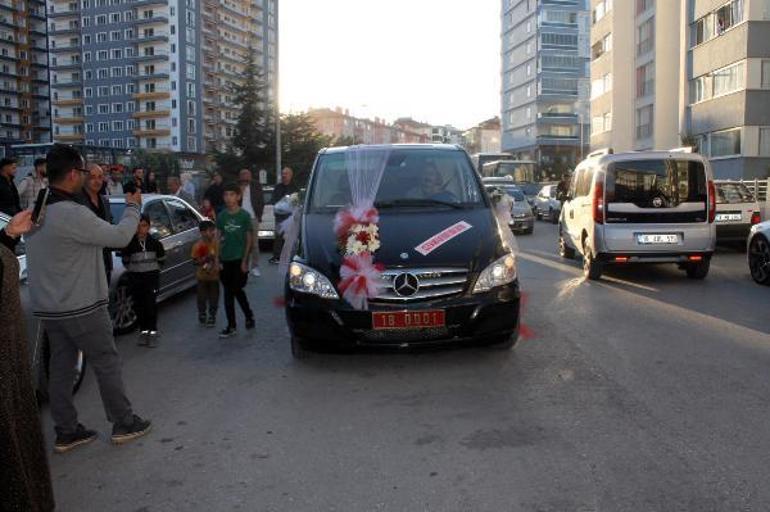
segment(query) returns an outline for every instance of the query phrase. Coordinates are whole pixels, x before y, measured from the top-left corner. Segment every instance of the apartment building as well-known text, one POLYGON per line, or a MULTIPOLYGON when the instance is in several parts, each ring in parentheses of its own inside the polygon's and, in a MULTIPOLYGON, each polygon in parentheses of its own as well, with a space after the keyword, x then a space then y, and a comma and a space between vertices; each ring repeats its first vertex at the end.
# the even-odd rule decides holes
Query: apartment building
POLYGON ((49 97, 45 5, 45 0, 0 0, 0 143, 38 143, 49 142, 51 127, 49 97))
POLYGON ((687 0, 683 2, 684 36, 683 72, 687 82, 682 95, 684 99, 681 114, 682 131, 695 140, 701 153, 710 157, 717 178, 750 178, 770 176, 770 36, 770 2, 762 0, 687 0))
POLYGON ((425 135, 418 133, 414 124, 423 125, 408 119, 402 119, 403 125, 398 122, 391 124, 383 119, 377 118, 373 120, 352 116, 349 111, 338 107, 334 109, 322 108, 308 110, 308 115, 312 121, 317 131, 334 139, 345 138, 352 140, 359 144, 384 144, 429 142, 430 138, 425 135))
POLYGON ((254 58, 262 74, 268 98, 264 106, 277 113, 278 48, 277 44, 278 24, 278 0, 202 0, 203 15, 202 34, 202 69, 205 148, 223 150, 233 133, 240 109, 233 102, 232 86, 242 83, 245 64, 250 51, 254 51, 254 58))
MULTIPOLYGON (((206 134, 211 125, 207 124, 204 100, 212 98, 204 92, 208 80, 215 80, 221 97, 226 95, 229 83, 239 79, 243 59, 251 45, 271 40, 264 31, 262 22, 268 15, 264 6, 273 0, 256 0, 245 2, 230 0, 48 0, 49 35, 53 122, 53 139, 58 142, 81 143, 118 148, 137 148, 199 154, 206 152, 217 139, 206 134), (216 40, 204 62, 203 48, 207 36, 216 40), (212 63, 216 61, 215 74, 204 73, 212 63)), ((228 129, 221 126, 217 133, 228 136, 228 129)), ((223 116, 230 111, 223 107, 217 111, 223 116)), ((224 119, 225 126, 235 124, 232 119, 224 119)), ((271 53, 260 48, 260 56, 271 53)))
POLYGON ((591 148, 611 147, 617 151, 640 150, 677 147, 681 145, 679 121, 679 108, 682 79, 680 72, 681 18, 681 0, 591 0, 591 148))
POLYGON ((494 117, 483 122, 466 131, 463 135, 465 146, 469 153, 473 154, 478 153, 501 153, 500 139, 501 127, 501 122, 499 117, 494 117))
POLYGON ((502 96, 501 100, 502 120, 502 151, 512 153, 518 158, 537 160, 546 177, 557 177, 563 172, 575 166, 588 146, 589 112, 589 10, 588 0, 502 0, 502 96))

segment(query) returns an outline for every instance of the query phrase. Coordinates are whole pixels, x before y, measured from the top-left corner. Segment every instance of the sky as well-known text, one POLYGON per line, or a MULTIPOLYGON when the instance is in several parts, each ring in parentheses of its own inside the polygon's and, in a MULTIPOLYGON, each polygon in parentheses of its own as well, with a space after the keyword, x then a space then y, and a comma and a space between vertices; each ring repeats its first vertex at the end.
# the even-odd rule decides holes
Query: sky
POLYGON ((297 112, 320 107, 341 107, 360 117, 379 117, 391 122, 400 117, 409 117, 435 125, 451 124, 458 128, 466 129, 499 114, 500 64, 500 0, 279 0, 280 103, 282 112, 297 112))

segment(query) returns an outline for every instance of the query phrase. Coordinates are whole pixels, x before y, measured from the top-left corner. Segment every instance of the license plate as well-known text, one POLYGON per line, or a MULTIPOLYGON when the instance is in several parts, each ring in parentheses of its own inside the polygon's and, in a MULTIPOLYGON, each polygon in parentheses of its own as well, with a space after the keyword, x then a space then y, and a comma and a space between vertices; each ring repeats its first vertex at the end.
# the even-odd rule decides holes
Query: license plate
POLYGON ((729 214, 717 214, 716 217, 716 221, 718 222, 735 221, 741 221, 743 216, 739 213, 731 213, 729 214))
POLYGON ((644 245, 673 244, 679 244, 679 234, 637 234, 637 242, 644 245))
POLYGON ((394 329, 414 329, 440 327, 445 326, 445 311, 441 310, 433 310, 429 311, 411 311, 389 312, 378 312, 372 313, 372 321, 373 329, 377 330, 394 329))

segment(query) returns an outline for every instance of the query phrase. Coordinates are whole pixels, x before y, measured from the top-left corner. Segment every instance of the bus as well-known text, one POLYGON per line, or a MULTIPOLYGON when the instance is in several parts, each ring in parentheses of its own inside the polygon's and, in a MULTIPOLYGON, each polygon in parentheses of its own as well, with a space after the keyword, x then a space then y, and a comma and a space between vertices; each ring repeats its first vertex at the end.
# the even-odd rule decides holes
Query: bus
POLYGON ((513 155, 506 153, 476 153, 471 156, 473 164, 478 172, 481 173, 484 165, 489 162, 505 160, 514 160, 513 155))
POLYGON ((507 159, 503 160, 489 161, 483 164, 479 171, 482 177, 487 178, 493 177, 500 178, 509 176, 517 183, 531 183, 536 181, 536 162, 529 160, 517 160, 507 159))
MULTIPOLYGON (((34 168, 34 160, 38 158, 45 158, 48 151, 53 147, 54 143, 34 143, 32 144, 17 144, 6 147, 6 156, 17 159, 17 179, 22 179, 28 175, 34 168)), ((131 151, 127 149, 98 146, 73 144, 73 147, 79 151, 87 161, 110 165, 128 165, 131 157, 131 151)))

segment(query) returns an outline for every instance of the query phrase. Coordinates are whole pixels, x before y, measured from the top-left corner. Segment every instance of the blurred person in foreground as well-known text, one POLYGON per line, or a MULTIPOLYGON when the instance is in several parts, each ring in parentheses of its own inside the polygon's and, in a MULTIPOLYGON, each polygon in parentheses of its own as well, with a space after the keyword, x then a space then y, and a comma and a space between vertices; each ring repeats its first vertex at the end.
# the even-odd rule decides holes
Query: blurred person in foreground
POLYGON ((17 172, 17 165, 16 160, 9 158, 3 158, 0 162, 0 211, 10 216, 13 216, 21 211, 20 196, 14 180, 17 172))
POLYGON ((50 408, 56 434, 54 452, 63 453, 96 439, 98 434, 79 423, 72 395, 76 359, 79 349, 85 354, 96 375, 107 419, 113 424, 111 440, 115 444, 122 444, 146 434, 151 429, 151 423, 135 415, 125 392, 120 359, 115 346, 112 323, 108 309, 109 295, 102 250, 106 247, 125 247, 135 233, 140 213, 141 193, 126 194, 126 209, 119 225, 110 225, 77 201, 90 173, 80 153, 72 147, 56 143, 46 156, 51 191, 45 215, 40 226, 30 232, 26 239, 30 297, 34 315, 41 319, 50 340, 50 373, 49 386, 50 408))
POLYGON ((20 237, 32 228, 31 211, 25 210, 13 217, 7 226, 0 231, 0 331, 0 455, 0 510, 17 511, 46 512, 54 509, 54 501, 47 458, 37 403, 33 388, 27 337, 19 293, 19 268, 14 249, 20 237))

